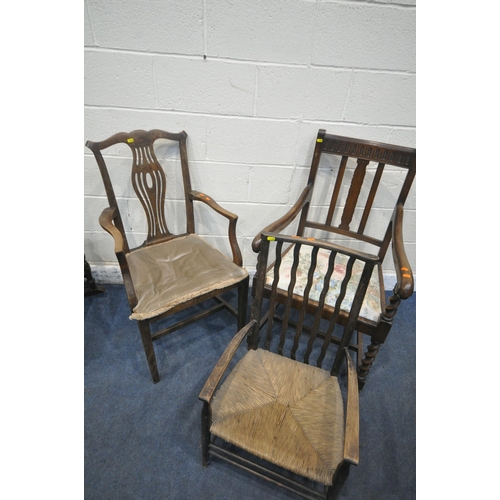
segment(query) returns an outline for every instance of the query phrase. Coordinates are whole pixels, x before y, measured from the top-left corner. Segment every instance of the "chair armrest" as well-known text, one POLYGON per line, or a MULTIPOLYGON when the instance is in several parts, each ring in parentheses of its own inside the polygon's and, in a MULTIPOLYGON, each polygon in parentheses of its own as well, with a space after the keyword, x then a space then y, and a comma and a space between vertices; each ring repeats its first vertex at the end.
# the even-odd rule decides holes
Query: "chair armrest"
POLYGON ((253 320, 243 327, 235 336, 228 345, 216 365, 206 382, 202 390, 199 395, 199 399, 207 403, 210 403, 216 389, 237 349, 252 327, 256 324, 256 320, 253 320))
POLYGON ((113 237, 115 245, 114 250, 116 254, 124 253, 124 239, 122 234, 118 228, 113 224, 113 220, 117 214, 117 208, 107 207, 109 208, 104 209, 99 218, 99 222, 102 228, 109 233, 113 237))
POLYGON ((402 204, 397 204, 394 211, 392 223, 392 250, 394 263, 397 279, 397 283, 393 292, 401 299, 407 299, 412 295, 414 288, 414 283, 413 274, 405 251, 403 237, 403 217, 404 209, 402 204))
POLYGON ((263 229, 254 239, 252 243, 252 248, 255 253, 260 252, 261 240, 261 233, 266 232, 279 232, 287 227, 295 219, 307 202, 309 202, 312 194, 313 184, 308 184, 296 202, 286 214, 263 229))
POLYGON ((236 225, 238 217, 237 215, 223 208, 210 197, 198 191, 192 190, 189 194, 190 199, 194 201, 201 201, 205 203, 215 211, 229 220, 228 236, 233 256, 233 262, 241 267, 243 264, 242 254, 237 241, 236 234, 236 225))
POLYGON ((347 393, 346 416, 345 428, 344 451, 344 460, 352 464, 357 465, 359 461, 359 397, 358 382, 356 370, 347 348, 345 349, 347 364, 347 393))

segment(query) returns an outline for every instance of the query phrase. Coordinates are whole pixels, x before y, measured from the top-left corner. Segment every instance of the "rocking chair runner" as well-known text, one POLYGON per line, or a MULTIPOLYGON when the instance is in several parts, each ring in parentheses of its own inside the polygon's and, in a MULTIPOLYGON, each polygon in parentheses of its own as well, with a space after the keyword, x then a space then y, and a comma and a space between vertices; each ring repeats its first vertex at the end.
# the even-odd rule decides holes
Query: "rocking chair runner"
POLYGON ((188 165, 185 132, 171 133, 159 130, 136 130, 129 133, 118 133, 101 142, 87 141, 86 145, 92 150, 100 170, 110 206, 102 212, 99 221, 102 227, 114 238, 115 252, 120 266, 131 311, 131 319, 137 320, 143 345, 153 381, 157 383, 160 379, 152 341, 224 308, 238 318, 238 329, 245 325, 248 289, 248 273, 242 266, 242 257, 236 238, 237 216, 221 207, 210 197, 200 192, 192 190, 188 165), (129 145, 132 155, 132 186, 146 213, 148 231, 146 241, 138 248, 130 248, 107 166, 101 151, 120 143, 129 145), (184 191, 187 228, 184 234, 172 234, 168 228, 165 213, 165 206, 167 178, 156 156, 153 146, 156 140, 174 141, 179 148, 184 191), (195 200, 206 204, 229 221, 228 235, 233 259, 227 257, 195 234, 194 204, 195 200), (211 308, 159 331, 152 333, 150 323, 209 299, 214 299, 218 303, 211 308), (221 298, 220 294, 238 287, 238 310, 221 298))
POLYGON ((308 498, 333 498, 348 474, 350 465, 359 463, 359 410, 357 377, 347 349, 351 339, 377 257, 309 238, 291 237, 263 232, 261 242, 250 323, 240 330, 227 347, 199 395, 202 402, 202 443, 203 465, 208 465, 211 456, 219 457, 308 498), (270 314, 267 331, 259 348, 259 335, 268 258, 271 245, 274 246, 276 262, 271 289, 270 308, 278 297, 279 272, 284 244, 291 246, 292 262, 285 303, 285 320, 278 324, 270 314), (289 320, 294 314, 292 306, 295 281, 305 272, 304 301, 295 315, 295 329, 289 329, 289 320), (326 334, 320 332, 321 310, 330 291, 336 295, 336 312, 331 316, 326 334), (324 279, 315 291, 314 275, 320 251, 328 255, 324 279), (345 415, 342 393, 338 381, 345 355, 347 359, 348 388, 345 415), (350 296, 352 303, 344 327, 337 325, 340 306, 350 296), (222 380, 245 337, 248 342, 248 351, 222 380), (332 344, 331 339, 335 330, 343 329, 339 350, 332 344), (306 251, 311 257, 306 267, 299 269, 300 251, 306 251), (309 300, 317 291, 319 307, 310 315, 309 300), (322 492, 300 477, 325 485, 322 492))
MULTIPOLYGON (((404 205, 416 173, 416 149, 328 134, 320 128, 317 136, 307 184, 298 200, 284 216, 267 226, 263 231, 281 232, 297 219, 298 225, 295 234, 299 236, 311 236, 377 254, 380 260, 371 278, 366 298, 356 325, 357 338, 348 347, 357 353, 358 379, 360 390, 363 386, 381 345, 386 340, 401 301, 411 297, 414 288, 413 275, 403 241, 403 221, 404 205), (383 273, 383 265, 389 245, 392 245, 392 253, 397 282, 386 305, 383 273), (376 206, 377 196, 382 192, 381 205, 389 203, 388 198, 392 195, 393 216, 383 220, 382 216, 390 210, 371 210, 376 206), (363 358, 363 334, 370 336, 370 343, 363 358), (335 158, 340 159, 339 163, 335 164, 335 158)), ((284 260, 275 305, 282 304, 287 300, 288 273, 292 264, 292 252, 279 257, 284 260)), ((292 301, 293 307, 300 308, 304 300, 304 290, 305 274, 298 278, 292 301)), ((335 314, 335 298, 332 294, 327 297, 320 314, 327 319, 335 314)), ((340 323, 345 324, 350 305, 347 299, 343 304, 337 318, 340 323)), ((323 280, 326 257, 320 252, 318 259, 322 265, 318 268, 316 282, 323 280)), ((271 283, 274 270, 270 267, 263 293, 267 298, 271 295, 271 283)), ((261 245, 260 235, 256 235, 252 245, 254 251, 259 252, 261 245)), ((299 269, 310 257, 304 250, 300 256, 299 269)), ((308 306, 313 310, 319 308, 316 298, 308 306)), ((279 314, 274 308, 271 314, 279 314)))

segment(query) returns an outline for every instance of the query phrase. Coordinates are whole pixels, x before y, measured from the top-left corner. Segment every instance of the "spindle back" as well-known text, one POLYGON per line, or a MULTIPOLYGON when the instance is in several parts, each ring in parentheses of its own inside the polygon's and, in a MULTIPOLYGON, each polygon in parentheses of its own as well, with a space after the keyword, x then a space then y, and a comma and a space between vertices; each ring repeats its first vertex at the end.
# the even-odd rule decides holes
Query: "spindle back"
POLYGON ((266 327, 262 329, 264 343, 263 347, 307 364, 314 364, 321 368, 332 343, 333 330, 344 328, 331 369, 332 375, 337 375, 342 363, 343 349, 349 345, 374 267, 379 261, 377 256, 367 254, 315 239, 281 235, 276 233, 262 233, 261 238, 262 242, 258 260, 253 304, 251 317, 257 322, 249 338, 249 347, 255 349, 259 346, 259 333, 263 320, 262 308, 264 287, 267 281, 272 280, 269 307, 273 312, 277 301, 280 278, 289 281, 280 330, 278 335, 274 314, 269 314, 266 327), (320 332, 321 314, 328 294, 335 294, 335 308, 325 334, 320 332), (350 308, 347 320, 344 326, 337 324, 339 315, 345 301, 350 301, 350 308), (284 252, 293 252, 293 262, 290 269, 282 269, 282 256, 284 252), (299 311, 293 311, 292 304, 298 286, 301 287, 302 302, 299 311), (315 275, 320 268, 325 278, 317 282, 315 275), (274 261, 273 271, 268 272, 271 267, 267 264, 274 261), (294 330, 289 329, 290 319, 295 326, 294 330), (297 316, 292 321, 292 315, 296 312, 297 316))

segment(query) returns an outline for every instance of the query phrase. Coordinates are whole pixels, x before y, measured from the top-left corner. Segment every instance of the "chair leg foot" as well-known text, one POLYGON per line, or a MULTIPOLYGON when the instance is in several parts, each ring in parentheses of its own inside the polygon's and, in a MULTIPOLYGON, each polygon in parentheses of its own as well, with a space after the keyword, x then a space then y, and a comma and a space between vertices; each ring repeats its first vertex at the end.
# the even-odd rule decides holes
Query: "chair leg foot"
POLYGON ((149 321, 139 321, 139 328, 143 345, 151 375, 154 383, 158 383, 160 379, 154 349, 150 326, 149 321))
POLYGON ((208 403, 204 402, 202 411, 201 420, 201 433, 202 455, 202 463, 203 467, 207 467, 210 462, 209 455, 210 433, 210 408, 208 403))
POLYGON ((344 462, 335 473, 332 484, 327 490, 326 496, 326 500, 335 500, 338 496, 342 487, 346 480, 349 474, 350 470, 350 464, 345 462, 344 462))

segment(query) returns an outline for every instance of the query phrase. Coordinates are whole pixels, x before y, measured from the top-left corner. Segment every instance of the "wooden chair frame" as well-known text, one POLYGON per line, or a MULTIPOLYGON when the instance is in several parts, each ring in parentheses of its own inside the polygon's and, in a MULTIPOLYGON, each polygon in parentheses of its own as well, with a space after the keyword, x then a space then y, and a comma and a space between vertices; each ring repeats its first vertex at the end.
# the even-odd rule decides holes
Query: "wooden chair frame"
MULTIPOLYGON (((380 260, 378 267, 382 313, 378 322, 366 320, 360 317, 356 328, 358 332, 357 341, 350 344, 349 348, 357 353, 358 379, 360 390, 365 385, 367 377, 380 347, 386 340, 401 301, 407 299, 412 295, 414 288, 413 272, 406 254, 403 238, 403 226, 404 204, 407 198, 416 173, 416 149, 409 148, 383 143, 327 134, 324 129, 320 129, 317 136, 307 184, 296 202, 286 214, 264 228, 262 232, 275 232, 280 233, 298 218, 297 236, 305 236, 308 230, 319 230, 329 237, 336 235, 366 243, 378 248, 378 256, 380 260), (364 233, 386 164, 402 171, 405 177, 398 195, 392 217, 382 238, 374 238, 364 233), (341 160, 334 186, 326 220, 319 222, 309 217, 311 202, 321 158, 323 154, 340 156, 341 160), (363 211, 359 227, 350 229, 365 177, 367 166, 371 161, 378 164, 363 211), (342 209, 338 204, 338 199, 343 180, 347 162, 349 158, 355 159, 357 163, 342 213, 340 224, 334 225, 334 214, 342 209), (382 265, 388 249, 391 244, 397 282, 387 304, 385 299, 385 295, 382 265), (363 356, 363 334, 370 336, 370 342, 363 356)), ((258 253, 261 248, 261 238, 259 233, 252 242, 252 249, 258 253)), ((334 313, 333 307, 325 306, 322 311, 323 317, 329 319, 334 313)), ((296 295, 293 300, 294 307, 299 308, 302 302, 302 297, 296 295)), ((278 302, 282 303, 286 296, 285 292, 278 295, 278 302)), ((346 318, 345 314, 339 314, 339 322, 345 323, 346 318)), ((263 292, 268 298, 271 292, 267 286, 263 292)), ((276 319, 281 317, 276 311, 276 319)), ((315 304, 308 306, 314 309, 315 304)), ((338 342, 338 338, 331 341, 338 342)))
MULTIPOLYGON (((210 463, 210 456, 214 456, 309 499, 325 498, 330 499, 335 498, 349 473, 350 466, 359 464, 359 412, 358 383, 356 369, 349 355, 348 350, 371 274, 378 261, 379 257, 349 250, 333 244, 312 238, 292 237, 275 233, 263 232, 260 236, 260 249, 254 286, 255 287, 250 322, 236 334, 223 353, 200 393, 199 398, 203 403, 201 419, 202 435, 202 462, 205 467, 210 463), (358 284, 356 292, 330 373, 334 376, 339 376, 344 354, 347 362, 347 390, 345 424, 344 459, 335 471, 331 486, 324 486, 324 492, 296 478, 268 468, 266 463, 243 456, 218 438, 211 435, 212 410, 211 404, 217 389, 221 383, 239 347, 246 337, 248 349, 257 349, 259 345, 262 320, 265 283, 269 256, 270 242, 277 242, 276 253, 280 254, 283 243, 293 244, 297 248, 301 245, 308 245, 318 249, 325 249, 335 255, 341 253, 349 256, 350 260, 337 302, 342 303, 350 276, 351 265, 357 259, 363 260, 364 268, 358 284)), ((323 345, 321 353, 317 360, 316 365, 321 368, 326 351, 332 343, 320 333, 318 327, 322 316, 321 311, 330 281, 324 281, 320 307, 313 311, 314 325, 309 331, 309 348, 317 338, 322 339, 323 345)), ((278 354, 284 355, 283 348, 287 335, 288 321, 282 324, 278 354)), ((293 288, 293 277, 285 304, 285 316, 289 315, 292 308, 293 288)), ((299 329, 294 336, 296 343, 303 325, 304 315, 309 311, 306 298, 302 305, 299 329)), ((268 321, 268 330, 264 347, 269 351, 273 317, 268 321)), ((275 300, 278 294, 276 281, 272 287, 271 301, 275 300)), ((326 335, 331 336, 337 323, 334 318, 326 335)), ((334 261, 331 257, 327 275, 332 276, 334 261)), ((304 355, 304 363, 309 364, 310 349, 304 355)), ((296 345, 291 350, 291 358, 296 360, 296 345)), ((308 286, 310 289, 313 275, 309 272, 308 286)), ((296 273, 297 267, 295 263, 292 273, 296 273)), ((298 251, 294 258, 298 260, 298 251)))
MULTIPOLYGON (((188 158, 186 144, 187 136, 186 132, 172 133, 156 129, 151 131, 135 130, 129 133, 118 133, 101 142, 86 141, 86 146, 93 152, 102 177, 109 205, 102 213, 99 219, 100 225, 114 238, 114 249, 122 274, 129 304, 132 312, 138 301, 127 260, 128 255, 141 248, 161 244, 195 232, 194 201, 203 203, 228 220, 228 236, 234 264, 242 268, 242 257, 236 236, 237 215, 223 208, 211 197, 203 193, 192 189, 188 165, 188 158), (148 224, 148 235, 143 244, 135 248, 130 248, 109 173, 101 151, 120 143, 128 145, 133 155, 132 182, 135 192, 145 211, 148 224), (186 234, 172 234, 168 228, 165 215, 166 176, 156 157, 153 145, 158 138, 177 142, 179 146, 185 202, 186 222, 186 234)), ((239 329, 245 324, 249 281, 248 276, 237 284, 210 291, 201 296, 186 301, 155 317, 138 321, 139 328, 143 345, 153 381, 157 383, 160 379, 153 344, 158 339, 218 311, 225 309, 237 318, 239 329), (193 316, 154 333, 151 329, 151 323, 184 310, 208 299, 215 299, 216 305, 193 316), (238 288, 238 305, 237 310, 219 295, 236 287, 238 288)))

